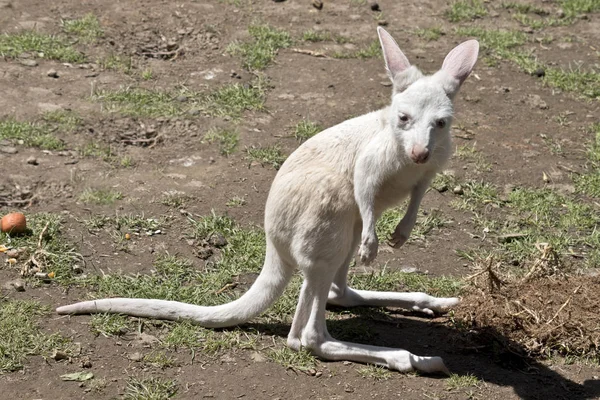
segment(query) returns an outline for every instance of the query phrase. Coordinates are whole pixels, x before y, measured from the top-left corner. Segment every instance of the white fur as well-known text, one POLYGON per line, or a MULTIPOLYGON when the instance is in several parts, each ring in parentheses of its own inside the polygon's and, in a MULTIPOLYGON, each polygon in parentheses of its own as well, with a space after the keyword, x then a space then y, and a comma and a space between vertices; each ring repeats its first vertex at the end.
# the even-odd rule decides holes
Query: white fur
POLYGON ((161 300, 137 299, 107 299, 84 302, 57 308, 59 314, 110 312, 172 320, 188 319, 207 327, 225 327, 241 324, 260 314, 280 296, 297 267, 305 277, 287 344, 294 349, 306 348, 319 357, 330 360, 347 360, 380 365, 400 371, 448 372, 440 357, 417 357, 405 350, 362 345, 334 340, 328 333, 325 320, 326 303, 349 307, 362 305, 402 307, 431 315, 457 304, 457 298, 435 298, 423 293, 402 293, 355 290, 347 286, 347 271, 357 247, 360 260, 368 264, 376 257, 378 245, 374 224, 382 212, 410 195, 410 201, 406 213, 393 233, 392 243, 399 247, 407 240, 415 223, 420 202, 432 179, 451 156, 450 130, 453 107, 452 101, 460 85, 471 71, 476 61, 478 46, 476 41, 465 42, 451 52, 438 73, 425 77, 409 62, 388 33, 379 27, 379 33, 389 74, 394 86, 391 106, 344 122, 320 133, 303 144, 287 159, 274 179, 265 209, 265 227, 267 242, 265 265, 255 284, 240 299, 220 306, 206 307, 161 300))

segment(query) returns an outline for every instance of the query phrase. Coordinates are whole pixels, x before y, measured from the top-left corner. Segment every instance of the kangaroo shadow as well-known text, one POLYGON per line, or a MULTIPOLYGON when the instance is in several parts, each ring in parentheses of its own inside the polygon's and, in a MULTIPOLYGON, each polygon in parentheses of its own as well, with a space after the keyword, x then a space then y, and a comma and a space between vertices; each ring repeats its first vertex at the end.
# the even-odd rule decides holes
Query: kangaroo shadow
MULTIPOLYGON (((336 339, 366 344, 404 349, 421 356, 441 356, 452 373, 460 375, 471 374, 486 382, 502 386, 510 386, 521 399, 558 399, 579 400, 600 398, 600 380, 587 380, 583 384, 579 384, 559 374, 528 355, 523 346, 511 340, 492 327, 474 332, 464 332, 445 323, 402 312, 385 312, 379 309, 358 307, 344 310, 343 319, 328 319, 327 324, 330 334, 336 339)), ((285 338, 289 331, 289 325, 281 324, 263 324, 258 323, 244 325, 285 338)), ((340 309, 332 308, 335 312, 340 309)))

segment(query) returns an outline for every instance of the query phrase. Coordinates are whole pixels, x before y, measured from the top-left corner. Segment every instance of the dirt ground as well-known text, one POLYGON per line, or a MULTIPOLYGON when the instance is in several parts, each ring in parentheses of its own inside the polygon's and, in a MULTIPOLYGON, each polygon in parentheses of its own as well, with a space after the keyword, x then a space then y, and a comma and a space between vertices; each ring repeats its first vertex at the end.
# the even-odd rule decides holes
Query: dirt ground
MULTIPOLYGON (((62 215, 64 235, 83 257, 85 274, 124 273, 150 273, 157 254, 177 254, 201 265, 194 243, 185 236, 188 215, 227 214, 242 226, 261 225, 266 197, 276 169, 248 159, 245 147, 278 145, 287 156, 300 144, 293 134, 295 124, 306 118, 325 128, 387 104, 390 94, 382 58, 317 57, 314 52, 350 52, 374 42, 378 23, 384 24, 413 63, 429 74, 438 68, 449 50, 463 39, 444 15, 448 1, 378 1, 383 17, 363 1, 326 1, 320 11, 307 0, 269 1, 134 1, 0 0, 0 32, 10 34, 28 29, 62 35, 60 21, 95 14, 104 33, 93 43, 78 42, 73 45, 87 56, 88 63, 67 63, 39 58, 33 67, 11 57, 0 60, 0 118, 37 122, 46 111, 69 110, 82 118, 76 129, 54 132, 66 145, 64 150, 46 150, 7 142, 0 145, 17 147, 14 154, 0 152, 0 191, 23 203, 0 204, 0 215, 16 209, 30 215, 46 212, 62 215), (198 92, 208 92, 230 83, 251 84, 255 77, 226 49, 232 41, 249 41, 248 26, 258 21, 289 32, 295 43, 281 50, 264 72, 268 81, 264 111, 245 111, 240 120, 192 112, 172 117, 124 115, 89 97, 94 90, 113 90, 123 87, 172 90, 182 87, 198 92), (137 237, 122 251, 106 232, 92 232, 84 222, 97 215, 137 214, 164 220, 160 234, 137 237), (225 158, 216 144, 202 140, 210 127, 237 126, 240 141, 237 150, 225 158), (119 191, 124 197, 111 204, 84 203, 80 195, 90 188, 119 191), (303 31, 328 31, 353 39, 348 43, 302 41, 303 31), (115 157, 132 161, 125 166, 80 150, 90 142, 109 146, 115 157), (134 72, 102 67, 97 61, 113 54, 131 57, 134 72), (417 35, 416 30, 441 26, 445 33, 435 41, 417 35), (188 198, 182 208, 161 201, 169 191, 188 198), (183 50, 174 57, 160 57, 169 42, 183 50), (228 205, 234 197, 245 199, 239 208, 228 205), (150 79, 141 78, 143 71, 153 71, 150 79), (146 143, 136 139, 160 138, 146 143), (58 77, 47 76, 52 68, 58 77)), ((445 378, 396 373, 379 380, 359 374, 360 364, 319 361, 315 373, 303 373, 257 356, 255 350, 231 349, 215 357, 182 349, 169 352, 177 361, 173 367, 161 368, 131 360, 131 353, 149 353, 154 345, 135 339, 97 335, 89 331, 89 316, 66 318, 52 313, 42 318, 42 328, 81 343, 81 355, 60 361, 37 355, 28 357, 20 370, 0 374, 2 399, 111 399, 125 396, 128 376, 144 376, 174 379, 177 383, 177 399, 215 398, 298 399, 477 399, 600 399, 600 371, 596 363, 527 359, 525 365, 508 365, 458 339, 448 316, 430 319, 400 312, 379 320, 355 314, 336 323, 341 330, 367 320, 372 344, 405 348, 419 355, 442 355, 453 374, 477 376, 477 385, 452 389, 445 378), (102 388, 92 391, 89 384, 60 380, 61 375, 82 370, 82 358, 90 361, 87 369, 105 381, 102 388)), ((489 182, 500 188, 515 186, 573 192, 572 171, 583 171, 590 138, 588 126, 599 119, 598 101, 552 88, 505 59, 491 66, 481 61, 458 95, 453 133, 456 147, 476 144, 477 155, 490 165, 481 169, 473 159, 455 156, 448 167, 457 178, 489 182), (547 143, 560 143, 561 153, 551 151, 547 143)), ((393 269, 414 268, 432 275, 461 277, 473 273, 471 264, 454 251, 487 247, 472 212, 449 206, 455 195, 450 191, 429 191, 423 203, 423 210, 439 209, 452 223, 428 233, 426 240, 414 241, 397 250, 385 247, 377 260, 393 269)), ((547 64, 567 68, 577 65, 597 67, 599 60, 600 17, 593 12, 569 25, 531 31, 515 22, 510 10, 488 3, 489 15, 462 25, 515 29, 529 36, 525 47, 547 64), (552 35, 551 43, 534 38, 552 35)), ((1 296, 10 300, 35 300, 53 308, 86 298, 86 289, 52 283, 28 284, 23 292, 2 288, 1 296)), ((286 336, 289 325, 249 324, 262 333, 262 346, 286 336)), ((19 271, 0 258, 0 283, 19 279, 19 271)), ((556 10, 554 1, 533 1, 529 3, 556 10)), ((598 213, 598 199, 589 202, 598 213)))

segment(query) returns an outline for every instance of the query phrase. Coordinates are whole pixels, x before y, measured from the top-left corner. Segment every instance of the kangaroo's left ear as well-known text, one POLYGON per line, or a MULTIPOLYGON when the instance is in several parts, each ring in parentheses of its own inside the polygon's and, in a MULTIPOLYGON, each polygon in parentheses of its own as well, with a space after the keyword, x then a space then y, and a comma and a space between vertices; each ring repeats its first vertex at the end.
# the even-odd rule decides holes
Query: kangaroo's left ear
POLYGON ((468 40, 454 48, 446 57, 443 63, 441 70, 454 79, 454 82, 448 82, 446 90, 452 97, 458 90, 462 84, 471 73, 477 61, 479 46, 478 40, 468 40))

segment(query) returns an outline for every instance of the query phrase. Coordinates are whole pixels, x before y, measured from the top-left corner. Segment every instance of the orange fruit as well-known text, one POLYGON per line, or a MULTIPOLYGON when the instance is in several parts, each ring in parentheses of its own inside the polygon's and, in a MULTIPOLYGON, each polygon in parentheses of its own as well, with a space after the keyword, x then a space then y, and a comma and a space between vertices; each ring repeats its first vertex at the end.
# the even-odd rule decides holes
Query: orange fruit
POLYGON ((27 229, 26 219, 25 215, 18 212, 5 215, 0 221, 0 231, 7 233, 22 233, 27 229))

